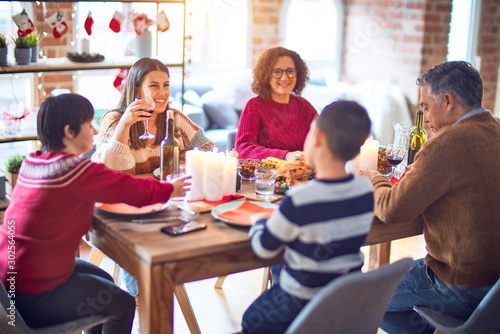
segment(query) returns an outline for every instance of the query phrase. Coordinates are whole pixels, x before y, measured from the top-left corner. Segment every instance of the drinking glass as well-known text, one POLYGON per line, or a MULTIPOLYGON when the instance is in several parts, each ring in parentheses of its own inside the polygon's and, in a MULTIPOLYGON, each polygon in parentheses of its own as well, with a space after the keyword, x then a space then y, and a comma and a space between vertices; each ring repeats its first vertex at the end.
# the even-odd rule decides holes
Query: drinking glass
MULTIPOLYGON (((179 173, 169 174, 166 177, 166 181, 170 183, 175 179, 186 175, 184 171, 180 171, 179 173)), ((183 204, 184 202, 185 196, 181 196, 177 197, 171 197, 170 200, 177 203, 177 205, 183 204)))
POLYGON ((386 158, 392 169, 391 172, 390 176, 393 176, 394 174, 395 167, 399 165, 403 160, 406 154, 407 147, 406 146, 390 144, 386 146, 385 153, 386 158))
MULTIPOLYGON (((144 121, 145 131, 139 138, 140 139, 151 139, 155 138, 155 135, 151 134, 149 131, 148 126, 149 122, 149 118, 144 121)), ((154 100, 150 97, 142 98, 138 97, 134 100, 144 100, 148 103, 149 107, 149 109, 145 110, 151 114, 154 112, 155 108, 155 104, 154 100)))
POLYGON ((255 176, 255 188, 257 196, 265 198, 266 200, 270 200, 274 194, 275 180, 276 170, 272 169, 265 169, 267 170, 259 169, 254 170, 255 176))

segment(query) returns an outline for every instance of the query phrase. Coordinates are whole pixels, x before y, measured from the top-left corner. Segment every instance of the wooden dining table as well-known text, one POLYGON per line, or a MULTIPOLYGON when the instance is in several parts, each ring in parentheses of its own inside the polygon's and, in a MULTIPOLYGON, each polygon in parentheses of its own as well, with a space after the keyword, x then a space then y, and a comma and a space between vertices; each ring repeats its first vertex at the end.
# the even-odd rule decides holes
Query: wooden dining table
MULTIPOLYGON (((201 214, 195 219, 208 225, 206 229, 174 237, 160 232, 161 227, 168 226, 169 222, 146 224, 133 223, 130 217, 106 214, 96 209, 93 218, 93 230, 90 235, 90 242, 136 278, 139 286, 139 317, 141 333, 173 333, 174 291, 179 299, 179 287, 184 287, 183 283, 221 276, 277 264, 282 261, 282 255, 267 260, 257 257, 252 250, 249 242, 248 227, 237 227, 217 220, 208 212, 201 214)), ((375 217, 365 245, 382 245, 378 256, 379 263, 389 262, 390 241, 421 234, 423 229, 422 218, 409 222, 390 225, 385 224, 375 217)), ((242 181, 241 194, 255 197, 254 185, 252 182, 242 181)), ((153 214, 155 218, 166 216, 170 213, 164 211, 153 214)))

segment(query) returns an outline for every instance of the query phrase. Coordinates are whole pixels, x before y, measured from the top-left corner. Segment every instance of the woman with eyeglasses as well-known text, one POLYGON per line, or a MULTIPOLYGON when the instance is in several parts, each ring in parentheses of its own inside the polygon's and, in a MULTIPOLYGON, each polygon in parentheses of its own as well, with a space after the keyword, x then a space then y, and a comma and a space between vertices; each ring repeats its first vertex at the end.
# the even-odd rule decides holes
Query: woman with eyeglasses
POLYGON ((253 70, 252 90, 257 96, 249 100, 242 111, 235 142, 235 150, 239 152, 239 158, 248 158, 263 159, 270 156, 282 159, 292 160, 301 155, 305 139, 312 121, 317 116, 317 112, 309 102, 300 96, 305 84, 309 79, 309 71, 305 63, 297 53, 282 47, 274 47, 264 51, 259 58, 253 70))

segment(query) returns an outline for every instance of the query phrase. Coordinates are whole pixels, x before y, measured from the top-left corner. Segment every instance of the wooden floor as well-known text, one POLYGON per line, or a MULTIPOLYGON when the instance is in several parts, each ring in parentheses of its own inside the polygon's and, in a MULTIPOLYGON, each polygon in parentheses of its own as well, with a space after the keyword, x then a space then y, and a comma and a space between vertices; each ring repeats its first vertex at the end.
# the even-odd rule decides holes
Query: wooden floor
MULTIPOLYGON (((186 284, 186 288, 201 330, 203 334, 214 334, 235 333, 241 331, 241 318, 245 310, 260 293, 263 274, 263 269, 250 271, 231 275, 227 277, 221 289, 214 289, 216 278, 186 284)), ((404 257, 421 258, 426 254, 424 241, 422 236, 418 236, 392 242, 391 262, 404 257)), ((174 311, 174 334, 190 333, 177 304, 174 311)), ((109 259, 105 259, 100 267, 112 274, 114 263, 109 259)), ((137 313, 133 333, 136 334, 140 333, 140 326, 137 313)), ((81 258, 87 258, 89 249, 85 245, 81 251, 81 258)), ((363 270, 367 270, 368 254, 368 249, 366 246, 363 250, 366 261, 363 270)), ((381 329, 378 333, 384 333, 381 329)))

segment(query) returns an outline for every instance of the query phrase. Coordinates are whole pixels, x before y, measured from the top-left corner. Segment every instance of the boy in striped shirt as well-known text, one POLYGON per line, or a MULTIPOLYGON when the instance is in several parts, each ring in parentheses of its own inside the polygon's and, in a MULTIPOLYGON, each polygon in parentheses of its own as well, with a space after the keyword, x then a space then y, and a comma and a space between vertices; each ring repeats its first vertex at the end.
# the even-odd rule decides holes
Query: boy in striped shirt
POLYGON ((372 223, 374 202, 372 185, 367 178, 346 173, 344 164, 359 154, 361 146, 370 134, 371 122, 366 110, 354 101, 337 101, 327 106, 311 125, 304 146, 304 157, 309 166, 315 168, 316 174, 314 179, 290 190, 278 209, 272 214, 257 214, 251 217, 254 224, 250 230, 252 248, 257 255, 263 258, 272 258, 284 250, 284 265, 278 282, 254 301, 244 314, 242 323, 243 333, 283 333, 309 300, 324 286, 337 277, 355 271, 360 271, 364 261, 360 248, 364 243, 372 223))

